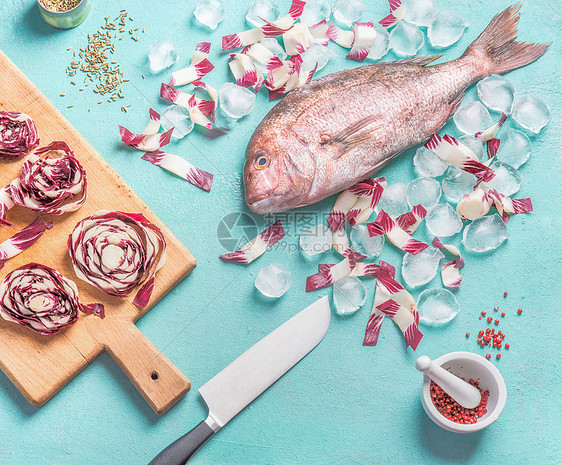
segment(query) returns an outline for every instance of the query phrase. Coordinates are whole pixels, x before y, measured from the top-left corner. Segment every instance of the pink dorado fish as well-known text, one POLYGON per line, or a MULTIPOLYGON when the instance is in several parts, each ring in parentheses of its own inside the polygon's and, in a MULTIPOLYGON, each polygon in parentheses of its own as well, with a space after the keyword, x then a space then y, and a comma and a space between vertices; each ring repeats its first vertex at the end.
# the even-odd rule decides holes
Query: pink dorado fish
POLYGON ((372 175, 406 149, 426 141, 450 119, 459 105, 466 89, 478 80, 493 74, 503 74, 533 62, 543 55, 549 46, 516 41, 520 5, 514 5, 495 16, 483 32, 458 59, 433 66, 427 66, 441 56, 420 56, 387 63, 378 63, 330 74, 290 93, 274 107, 256 129, 247 147, 244 175, 246 202, 252 211, 259 214, 275 213, 312 204, 339 192, 372 175))

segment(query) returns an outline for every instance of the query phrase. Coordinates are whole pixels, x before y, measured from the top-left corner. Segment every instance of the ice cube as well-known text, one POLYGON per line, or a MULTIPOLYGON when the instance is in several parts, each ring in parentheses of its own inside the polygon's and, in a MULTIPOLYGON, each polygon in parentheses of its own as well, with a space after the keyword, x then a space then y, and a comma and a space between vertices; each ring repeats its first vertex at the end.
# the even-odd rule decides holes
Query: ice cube
POLYGON ((472 102, 474 103, 463 104, 458 108, 453 117, 455 124, 460 131, 466 134, 474 135, 478 132, 488 128, 493 124, 491 117, 487 109, 479 102, 472 102))
POLYGON ((264 38, 260 43, 267 48, 273 53, 282 61, 287 58, 287 53, 281 45, 276 38, 264 38))
POLYGON ((246 21, 257 27, 263 26, 266 21, 269 22, 275 21, 280 15, 280 9, 278 4, 273 0, 256 0, 251 3, 246 17, 246 21))
POLYGON ((417 307, 419 314, 421 323, 432 326, 438 326, 449 322, 459 313, 460 306, 456 298, 452 292, 446 289, 439 288, 425 289, 420 295, 417 302, 417 307))
POLYGON ((223 84, 219 91, 220 108, 231 118, 238 119, 248 114, 253 110, 256 98, 255 94, 249 90, 232 83, 227 82, 223 84))
POLYGON ((343 316, 355 313, 366 301, 366 290, 362 282, 356 277, 349 276, 336 281, 333 285, 333 299, 336 309, 336 313, 343 316))
POLYGON ((529 159, 531 150, 531 143, 527 135, 521 131, 510 128, 502 138, 497 156, 497 159, 506 163, 517 169, 529 159))
POLYGON ((172 137, 179 139, 183 138, 193 130, 194 124, 190 117, 189 111, 185 108, 174 105, 169 105, 162 113, 161 124, 163 129, 166 131, 173 128, 172 137))
POLYGON ((406 193, 407 191, 405 184, 400 183, 389 185, 385 188, 378 204, 378 211, 383 210, 391 216, 395 217, 400 215, 408 210, 407 197, 406 193))
POLYGON ((515 193, 520 189, 523 177, 521 173, 510 165, 500 161, 496 161, 489 167, 495 171, 495 175, 487 184, 490 188, 498 190, 501 193, 505 195, 510 196, 515 193))
POLYGON ((193 14, 199 22, 213 30, 217 27, 220 22, 225 18, 226 8, 224 2, 221 0, 199 0, 196 6, 193 14))
POLYGON ((264 296, 278 298, 285 294, 290 287, 291 281, 291 272, 279 264, 275 263, 260 270, 255 280, 255 286, 264 296))
POLYGON ((376 33, 376 37, 374 42, 367 57, 369 59, 374 60, 378 60, 385 56, 388 52, 390 47, 390 36, 387 30, 379 24, 375 22, 374 27, 376 33))
POLYGON ((444 254, 438 249, 430 245, 429 247, 415 255, 408 253, 406 253, 403 257, 401 272, 406 283, 411 287, 417 287, 425 284, 432 280, 436 275, 440 260, 444 258, 444 254))
POLYGON ((407 201, 410 207, 413 207, 419 204, 423 205, 427 209, 428 209, 438 204, 440 198, 442 193, 441 186, 439 182, 429 177, 421 177, 410 182, 407 186, 407 201))
POLYGON ((304 229, 300 237, 300 247, 306 254, 310 256, 329 251, 332 249, 332 230, 324 224, 319 224, 313 227, 304 229))
POLYGON ((331 8, 330 3, 326 0, 307 0, 302 14, 299 20, 309 26, 315 25, 324 20, 328 20, 330 16, 331 12, 331 8))
POLYGON ((481 140, 476 137, 472 135, 464 135, 459 138, 460 142, 470 148, 476 155, 481 160, 483 153, 483 144, 481 140))
POLYGON ((316 67, 316 71, 318 71, 325 67, 330 59, 336 56, 336 54, 332 49, 327 46, 320 45, 316 44, 312 44, 305 52, 300 55, 303 61, 301 66, 303 70, 312 70, 316 67))
POLYGON ((513 119, 522 127, 538 134, 545 125, 549 122, 550 116, 550 110, 544 101, 538 97, 533 95, 525 95, 518 100, 513 113, 513 119))
POLYGON ((153 72, 158 72, 171 66, 177 61, 179 56, 177 50, 173 44, 167 41, 163 41, 156 44, 149 45, 149 55, 150 67, 153 72))
POLYGON ((401 20, 392 31, 390 34, 390 46, 396 54, 401 57, 410 57, 416 55, 423 45, 424 43, 424 33, 416 26, 401 20))
POLYGON ((449 166, 442 180, 442 187, 443 191, 447 197, 454 201, 459 201, 463 195, 472 191, 477 182, 477 177, 454 166, 449 166))
POLYGON ((439 237, 446 237, 451 236, 461 231, 463 223, 460 217, 450 204, 446 203, 444 204, 440 204, 431 209, 428 213, 425 219, 427 228, 432 235, 439 237))
POLYGON ((432 151, 421 145, 416 152, 413 161, 417 171, 421 176, 430 177, 436 177, 441 176, 450 165, 432 151))
POLYGON ((512 112, 514 100, 515 88, 510 80, 498 75, 491 75, 478 82, 477 86, 477 90, 479 97, 486 106, 491 109, 509 114, 512 112))
POLYGON ((385 241, 384 235, 385 234, 371 237, 368 232, 368 227, 364 224, 357 224, 352 227, 350 237, 354 250, 368 256, 379 256, 382 251, 385 241))
POLYGON ((433 19, 427 30, 428 38, 434 48, 445 48, 450 46, 457 42, 462 36, 469 23, 460 15, 456 12, 451 10, 442 10, 433 19))
POLYGON ((408 22, 418 26, 429 27, 436 14, 435 4, 434 0, 403 0, 402 3, 404 10, 404 19, 408 22))
POLYGON ((486 216, 475 220, 464 229, 462 242, 465 247, 476 252, 485 252, 497 248, 509 235, 507 227, 499 215, 495 214, 486 216))
POLYGON ((337 0, 334 4, 333 11, 333 15, 335 20, 346 25, 346 26, 351 27, 354 22, 358 21, 361 17, 366 8, 365 3, 361 0, 337 0))

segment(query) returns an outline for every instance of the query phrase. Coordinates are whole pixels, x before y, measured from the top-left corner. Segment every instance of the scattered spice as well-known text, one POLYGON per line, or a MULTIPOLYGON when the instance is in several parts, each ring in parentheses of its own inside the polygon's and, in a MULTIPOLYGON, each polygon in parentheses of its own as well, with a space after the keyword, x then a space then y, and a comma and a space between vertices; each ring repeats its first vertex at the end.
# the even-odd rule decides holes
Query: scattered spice
MULTIPOLYGON (((479 388, 479 382, 470 378, 469 383, 477 388, 481 394, 481 401, 479 405, 472 409, 466 409, 459 404, 445 392, 442 388, 432 381, 430 385, 430 394, 434 405, 439 412, 446 418, 454 422, 461 424, 473 424, 487 412, 487 404, 489 393, 488 389, 485 391, 479 388)), ((485 358, 490 358, 489 353, 485 358)))
MULTIPOLYGON (((476 342, 480 347, 490 347, 501 351, 502 345, 507 349, 511 347, 507 342, 504 346, 503 342, 506 336, 500 329, 496 333, 496 329, 488 327, 478 331, 477 335, 476 342)), ((500 325, 500 319, 494 319, 491 317, 487 317, 486 320, 488 325, 493 320, 495 325, 500 325)), ((482 316, 487 314, 483 310, 479 316, 479 320, 482 320, 482 316)), ((499 352, 495 355, 497 360, 501 359, 501 355, 499 352)), ((522 313, 522 309, 520 308, 516 311, 520 316, 522 313)), ((486 359, 490 359, 492 354, 486 354, 486 359)), ((501 316, 503 319, 506 315, 505 312, 501 312, 501 316)), ((498 311, 500 307, 494 307, 494 311, 498 311)), ((466 333, 467 339, 470 333, 466 333)))
MULTIPOLYGON (((39 0, 41 5, 46 9, 50 11, 57 12, 64 12, 76 7, 82 0, 39 0)), ((66 49, 70 51, 70 48, 66 49)))
POLYGON ((508 294, 507 291, 504 291, 504 295, 503 293, 504 298, 507 297, 508 294))
MULTIPOLYGON (((115 102, 117 97, 124 98, 123 83, 129 80, 124 78, 124 73, 117 60, 110 56, 115 53, 115 41, 123 39, 123 35, 117 39, 118 34, 124 32, 123 28, 128 15, 123 9, 112 21, 110 16, 105 17, 105 24, 96 32, 87 35, 87 45, 80 49, 78 56, 73 51, 73 59, 67 68, 67 73, 70 77, 75 76, 78 71, 86 74, 84 81, 95 82, 95 88, 92 88, 93 92, 102 95, 108 95, 107 102, 115 102)), ((80 0, 39 0, 46 1, 63 3, 80 0)), ((136 41, 140 40, 140 35, 131 38, 136 41)), ((86 90, 84 85, 79 91, 86 90)), ((132 36, 135 30, 130 30, 132 36)), ((75 81, 70 83, 75 85, 75 81)))

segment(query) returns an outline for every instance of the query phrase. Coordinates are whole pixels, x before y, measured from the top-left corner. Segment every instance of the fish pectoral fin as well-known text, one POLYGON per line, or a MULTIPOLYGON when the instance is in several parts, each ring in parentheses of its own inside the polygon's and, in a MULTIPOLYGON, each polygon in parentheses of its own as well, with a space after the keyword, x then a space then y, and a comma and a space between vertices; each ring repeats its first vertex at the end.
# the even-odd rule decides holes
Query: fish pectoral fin
POLYGON ((463 90, 449 105, 449 117, 453 117, 452 116, 456 111, 460 105, 462 101, 465 94, 463 90))
POLYGON ((333 152, 336 159, 342 156, 352 149, 356 146, 372 138, 376 130, 380 129, 381 125, 379 124, 373 125, 380 117, 372 115, 358 121, 347 127, 331 138, 325 136, 321 138, 321 145, 329 145, 338 146, 341 148, 333 152))
POLYGON ((397 60, 388 63, 397 64, 409 64, 413 65, 426 66, 436 60, 442 57, 444 55, 440 54, 441 55, 427 56, 418 56, 397 60))

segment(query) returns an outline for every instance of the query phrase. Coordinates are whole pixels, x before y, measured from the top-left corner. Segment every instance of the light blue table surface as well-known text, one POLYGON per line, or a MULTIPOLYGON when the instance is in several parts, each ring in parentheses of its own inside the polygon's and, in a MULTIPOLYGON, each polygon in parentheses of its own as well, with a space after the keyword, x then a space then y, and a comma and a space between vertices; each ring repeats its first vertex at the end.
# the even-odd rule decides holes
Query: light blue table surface
MULTIPOLYGON (((546 56, 533 65, 508 74, 520 94, 535 93, 547 101, 553 114, 549 125, 533 140, 532 158, 520 169, 525 179, 517 197, 532 196, 535 212, 514 218, 509 224, 510 237, 495 253, 478 255, 462 249, 467 263, 463 271, 463 285, 457 295, 462 311, 448 327, 422 329, 424 336, 417 351, 405 350, 402 335, 390 321, 384 323, 377 347, 361 346, 374 292, 374 281, 366 281, 368 303, 350 318, 335 317, 322 344, 221 431, 189 462, 195 464, 433 464, 456 463, 549 464, 562 463, 560 383, 560 287, 561 105, 560 77, 562 10, 557 0, 524 1, 520 26, 521 41, 554 42, 546 56), (421 353, 434 357, 460 349, 485 354, 475 343, 475 334, 484 326, 477 314, 498 305, 507 315, 500 325, 512 347, 496 365, 504 376, 508 393, 506 408, 498 421, 486 430, 470 435, 454 435, 435 426, 422 411, 419 394, 422 378, 412 364, 421 353), (516 316, 517 307, 523 307, 523 316, 516 316)), ((33 0, 3 0, 0 4, 0 46, 198 258, 197 269, 138 323, 139 328, 190 378, 194 389, 164 416, 156 416, 107 354, 102 355, 42 408, 32 407, 2 373, 0 377, 0 464, 145 464, 165 445, 206 417, 206 409, 196 389, 233 359, 288 318, 331 290, 304 293, 305 277, 315 272, 317 263, 337 260, 332 252, 307 261, 297 248, 300 225, 293 217, 285 219, 286 249, 267 253, 247 268, 219 261, 218 255, 224 252, 215 235, 219 221, 228 212, 246 211, 239 182, 245 147, 254 128, 273 105, 260 90, 255 110, 226 135, 211 141, 196 131, 168 148, 216 176, 210 195, 140 159, 140 155, 123 149, 118 136, 117 123, 139 132, 147 121, 149 106, 161 111, 167 106, 159 97, 159 84, 169 78, 170 71, 152 76, 147 63, 148 44, 167 39, 178 45, 181 57, 173 70, 188 62, 198 41, 212 42, 211 61, 217 66, 206 81, 217 87, 230 78, 226 54, 219 52, 222 35, 247 29, 244 18, 251 0, 228 1, 227 19, 212 33, 196 25, 192 16, 195 0, 128 1, 112 2, 93 0, 89 18, 75 30, 60 31, 43 24, 33 0), (116 55, 129 81, 123 102, 97 105, 97 95, 70 85, 64 70, 72 57, 66 49, 84 47, 87 34, 95 32, 108 15, 116 15, 124 7, 135 20, 128 27, 147 27, 138 44, 127 38, 117 44, 116 55), (265 301, 254 289, 254 279, 261 268, 277 261, 291 270, 293 285, 280 300, 265 301), (132 104, 128 113, 119 111, 122 104, 132 104)), ((453 8, 469 20, 470 26, 457 44, 445 51, 445 59, 457 58, 497 12, 509 5, 507 0, 440 1, 437 8, 453 8)), ((408 182, 417 176, 412 166, 413 148, 380 172, 391 182, 408 182)), ((338 56, 319 75, 358 65, 344 58, 346 51, 331 43, 338 56)), ((369 3, 362 20, 377 20, 387 13, 387 3, 379 0, 369 3)), ((387 245, 381 257, 399 267, 402 253, 387 245)), ((308 210, 326 214, 333 203, 333 197, 308 210)), ((467 94, 467 101, 477 98, 474 87, 467 94)), ((438 275, 428 286, 442 287, 438 275)), ((418 237, 430 238, 423 225, 418 237)), ((421 54, 436 53, 426 44, 421 54)), ((451 122, 446 126, 451 134, 458 134, 451 122)), ((289 0, 282 0, 282 11, 288 8, 289 0)), ((451 242, 460 244, 460 233, 451 242)), ((391 52, 384 60, 396 59, 391 52)))

